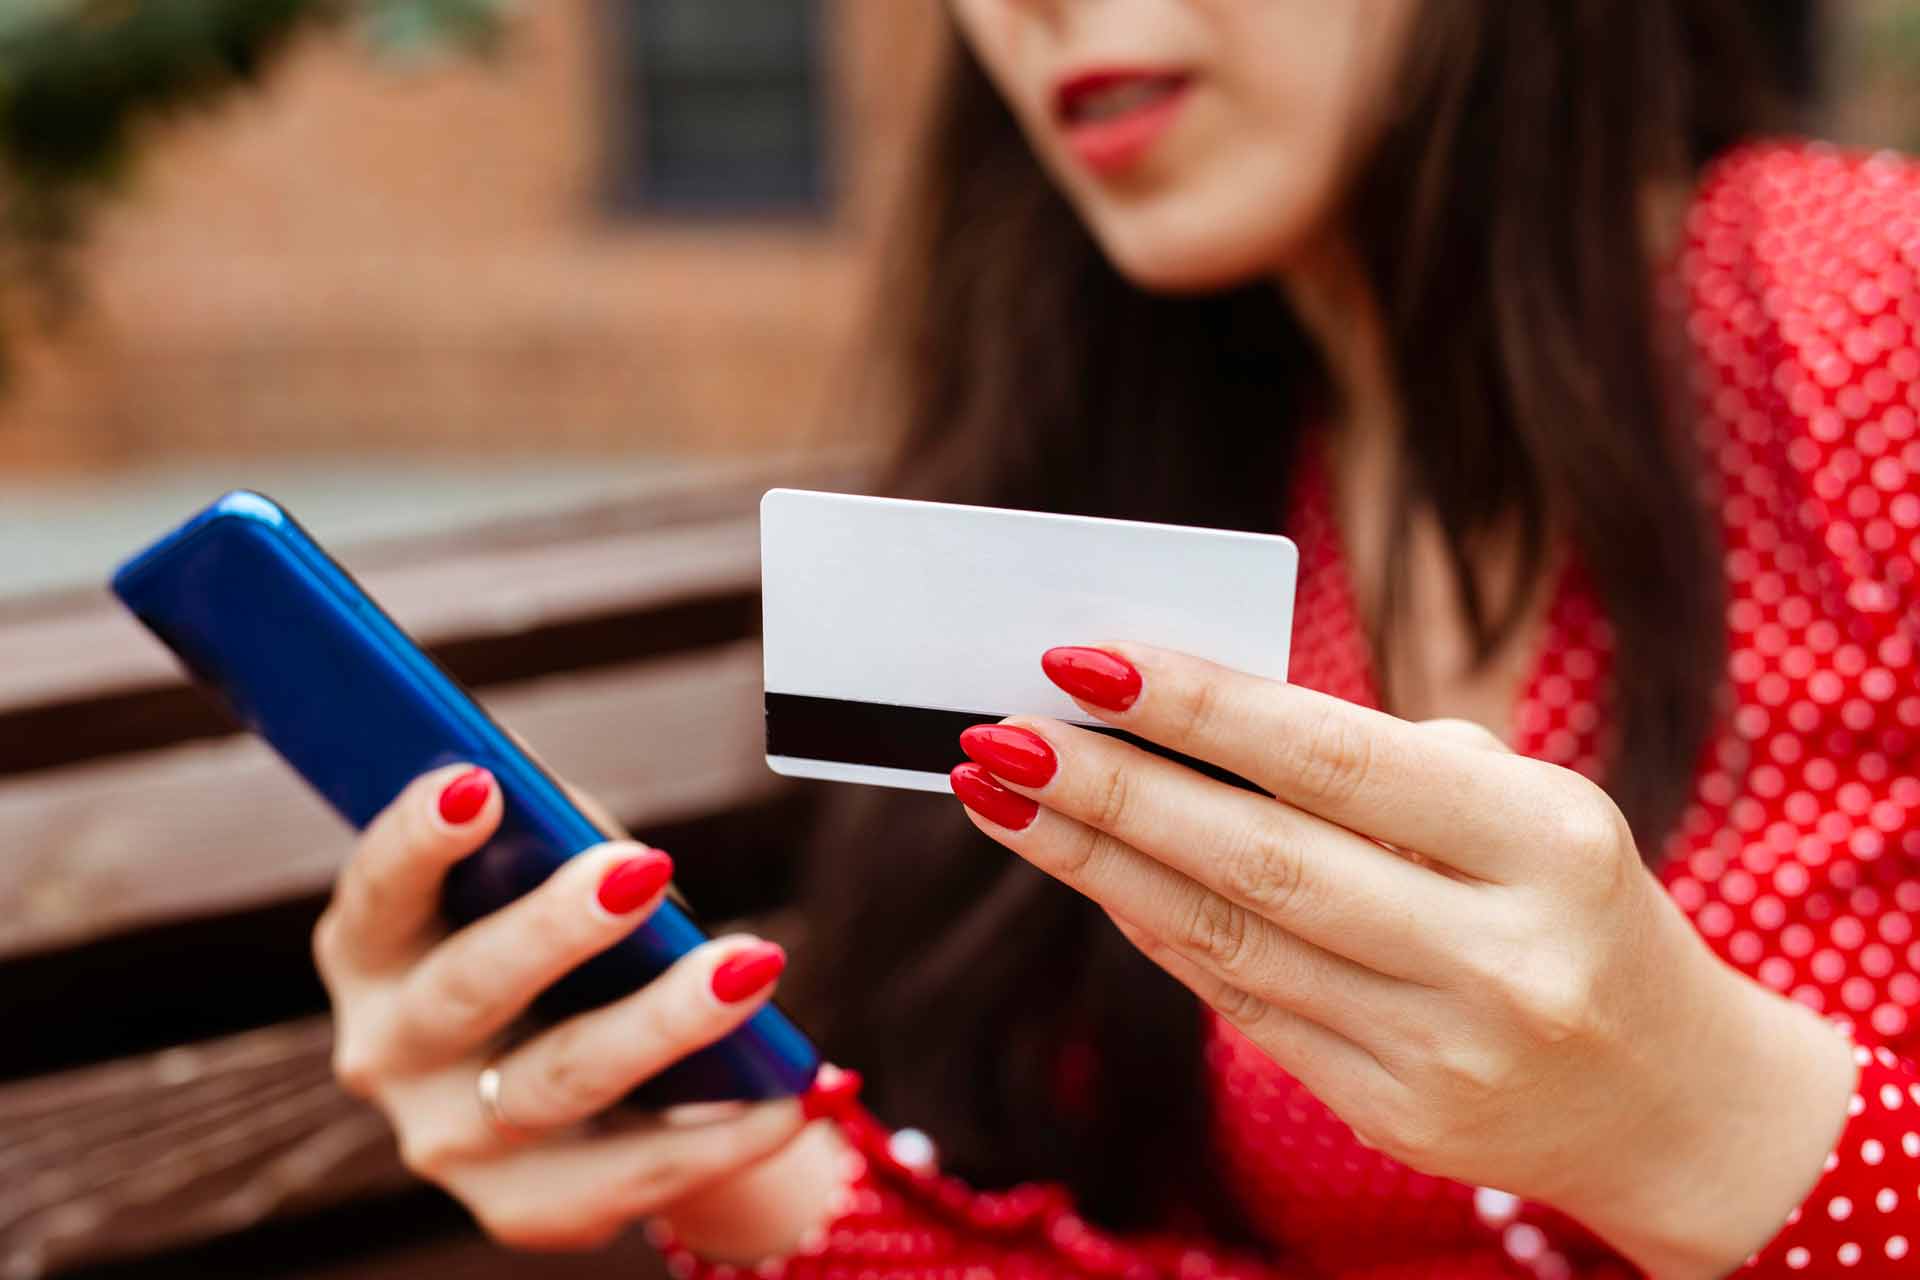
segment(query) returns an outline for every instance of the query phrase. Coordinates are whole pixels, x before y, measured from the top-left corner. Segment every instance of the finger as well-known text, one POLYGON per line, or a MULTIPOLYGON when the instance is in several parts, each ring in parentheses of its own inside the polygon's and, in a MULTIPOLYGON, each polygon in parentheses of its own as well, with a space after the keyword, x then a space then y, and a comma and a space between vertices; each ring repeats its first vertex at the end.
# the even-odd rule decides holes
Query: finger
POLYGON ((395 1004, 395 1032, 413 1060, 443 1063, 464 1056, 524 1012, 535 996, 581 963, 629 934, 660 903, 672 871, 672 860, 662 851, 631 843, 599 845, 563 862, 538 888, 450 936, 429 952, 406 979, 395 1004))
MULTIPOLYGON (((1019 853, 1099 903, 1108 914, 1147 935, 1223 983, 1304 1016, 1366 1046, 1410 1016, 1412 1003, 1425 988, 1367 967, 1315 945, 1112 837, 1062 815, 1043 810, 1030 826, 1016 833, 1019 853)), ((1000 839, 1003 829, 969 809, 969 815, 983 831, 1000 839)))
POLYGON ((500 788, 489 773, 466 765, 453 765, 427 773, 414 781, 368 825, 351 860, 341 874, 329 913, 336 955, 375 963, 425 936, 437 921, 439 892, 448 867, 484 844, 497 826, 501 812, 500 788), (471 807, 478 791, 485 797, 476 811, 471 807))
POLYGON ((796 1100, 759 1103, 732 1117, 706 1124, 671 1126, 659 1122, 639 1123, 613 1134, 557 1139, 539 1146, 508 1151, 459 1170, 450 1181, 495 1239, 522 1248, 566 1249, 596 1247, 638 1219, 657 1212, 731 1174, 775 1155, 803 1131, 806 1122, 796 1100))
POLYGON ((1391 1083, 1391 1078, 1370 1051, 1311 1019, 1235 989, 1150 934, 1117 917, 1113 923, 1141 953, 1173 977, 1327 1105, 1338 1108, 1345 1099, 1362 1097, 1391 1083))
POLYGON ((1461 749, 1457 741, 1398 718, 1305 688, 1253 676, 1182 654, 1137 644, 1112 644, 1101 648, 1138 670, 1138 693, 1124 710, 1105 709, 1084 700, 1080 704, 1103 721, 1245 777, 1282 800, 1364 835, 1434 857, 1470 875, 1498 881, 1526 868, 1537 848, 1538 834, 1554 818, 1559 792, 1538 763, 1516 755, 1461 749))
POLYGON ((1339 950, 1324 948, 1241 902, 1233 901, 1158 858, 1063 813, 1041 808, 1028 825, 1012 831, 969 806, 968 817, 985 833, 1101 905, 1111 915, 1129 922, 1223 981, 1332 1026, 1355 1040, 1395 1018, 1418 977, 1433 971, 1416 946, 1387 937, 1376 964, 1350 959, 1352 940, 1334 920, 1326 930, 1339 950))
MULTIPOLYGON (((1460 930, 1481 908, 1472 887, 1440 876, 1321 818, 1210 778, 1103 734, 1052 721, 1017 719, 1005 722, 1000 734, 1024 732, 1045 745, 1056 759, 1052 776, 1041 786, 1006 785, 1046 806, 1040 818, 1002 843, 1105 904, 1108 887, 1129 887, 1103 865, 1119 850, 1137 850, 1293 935, 1384 974, 1411 979, 1443 972, 1460 930), (1097 841, 1094 831, 1113 838, 1111 844, 1097 841)), ((969 752, 988 757, 993 736, 969 731, 961 740, 969 752)), ((1141 920, 1142 904, 1113 902, 1133 918, 1141 920)))
POLYGON ((515 1128, 533 1131, 561 1128, 597 1114, 667 1067, 729 1033, 765 1004, 785 963, 784 952, 775 944, 739 935, 703 943, 637 992, 610 1005, 574 1017, 513 1050, 499 1062, 499 1111, 515 1128))
POLYGON ((1511 747, 1488 728, 1474 721, 1451 717, 1430 719, 1414 722, 1416 728, 1437 738, 1461 746, 1504 754, 1512 754, 1511 747))

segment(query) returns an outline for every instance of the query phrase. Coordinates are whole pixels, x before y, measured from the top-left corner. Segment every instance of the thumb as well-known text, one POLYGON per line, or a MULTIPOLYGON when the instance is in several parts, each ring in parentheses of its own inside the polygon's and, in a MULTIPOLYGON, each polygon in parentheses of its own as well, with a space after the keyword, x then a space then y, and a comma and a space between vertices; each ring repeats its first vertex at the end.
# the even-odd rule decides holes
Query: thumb
POLYGON ((1416 722, 1416 728, 1466 748, 1511 754, 1511 749, 1506 742, 1486 727, 1476 722, 1459 718, 1440 718, 1416 722))

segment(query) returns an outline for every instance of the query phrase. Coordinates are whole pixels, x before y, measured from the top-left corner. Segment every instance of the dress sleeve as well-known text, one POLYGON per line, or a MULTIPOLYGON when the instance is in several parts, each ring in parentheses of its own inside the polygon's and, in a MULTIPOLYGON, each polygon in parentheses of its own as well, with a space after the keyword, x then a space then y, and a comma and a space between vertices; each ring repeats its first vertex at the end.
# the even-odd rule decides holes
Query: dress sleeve
POLYGON ((1054 1185, 1026 1184, 1001 1192, 979 1192, 957 1179, 902 1161, 901 1143, 866 1111, 856 1109, 838 1121, 849 1147, 842 1194, 832 1221, 790 1255, 743 1267, 711 1262, 692 1252, 667 1231, 656 1229, 652 1237, 676 1280, 853 1280, 1049 1280, 1076 1277, 1112 1277, 1118 1280, 1307 1280, 1311 1273, 1241 1255, 1200 1238, 1174 1234, 1119 1238, 1092 1227, 1076 1214, 1070 1195, 1054 1185))
MULTIPOLYGON (((1865 154, 1807 145, 1757 147, 1730 157, 1693 213, 1692 245, 1683 274, 1693 289, 1695 340, 1715 375, 1717 411, 1733 427, 1714 443, 1734 490, 1726 497, 1748 544, 1730 548, 1729 570, 1735 580, 1773 568, 1785 589, 1815 598, 1836 644, 1815 646, 1816 655, 1834 654, 1824 691, 1852 675, 1851 653, 1857 651, 1870 675, 1858 690, 1871 705, 1915 695, 1913 643, 1920 638, 1920 162, 1890 153, 1865 154)), ((1858 712, 1839 727, 1862 734, 1882 727, 1858 712)), ((1905 707, 1898 728, 1915 728, 1913 707, 1905 707)), ((1816 705, 1830 701, 1809 684, 1816 705)))
POLYGON ((1920 1257, 1920 1074, 1912 1060, 1900 1058, 1888 1049, 1858 1047, 1854 1053, 1861 1073, 1848 1107, 1848 1121, 1811 1194, 1792 1214, 1783 1230, 1737 1274, 1755 1280, 1802 1275, 1846 1274, 1865 1280, 1912 1275, 1920 1257))
MULTIPOLYGON (((1744 513, 1729 547, 1729 571, 1759 594, 1777 587, 1817 602, 1772 679, 1790 724, 1821 756, 1859 763, 1816 802, 1808 827, 1875 871, 1869 890, 1894 893, 1905 912, 1920 842, 1920 529, 1920 167, 1907 157, 1805 145, 1761 145, 1731 157, 1696 210, 1688 277, 1694 292, 1695 334, 1735 428, 1718 442, 1722 466, 1733 481, 1727 508, 1744 513)), ((1879 994, 1915 980, 1916 949, 1903 948, 1872 975, 1843 969, 1831 983, 1806 974, 1792 993, 1838 1015, 1856 1037, 1859 1077, 1843 1131, 1811 1193, 1776 1236, 1737 1273, 1742 1277, 1911 1275, 1920 1259, 1920 1039, 1905 1002, 1879 994)))

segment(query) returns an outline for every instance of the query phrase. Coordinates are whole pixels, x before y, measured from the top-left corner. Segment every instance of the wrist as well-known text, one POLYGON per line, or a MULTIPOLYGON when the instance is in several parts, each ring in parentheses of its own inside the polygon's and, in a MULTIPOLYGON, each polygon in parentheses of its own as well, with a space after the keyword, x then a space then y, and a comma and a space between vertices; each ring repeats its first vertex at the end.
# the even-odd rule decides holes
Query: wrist
POLYGON ((1781 997, 1714 960, 1689 1023, 1692 1029, 1667 1064, 1675 1086, 1653 1113, 1639 1157, 1621 1162, 1622 1174, 1634 1179, 1579 1216, 1658 1280, 1685 1280, 1726 1275, 1773 1238, 1814 1187, 1846 1121, 1846 1106, 1858 1075, 1848 1040, 1811 1010, 1781 997))
POLYGON ((783 1258, 803 1250, 813 1238, 821 1235, 841 1210, 847 1183, 848 1148, 835 1124, 816 1121, 776 1155, 675 1203, 659 1220, 680 1247, 710 1262, 749 1266, 770 1258, 783 1258))

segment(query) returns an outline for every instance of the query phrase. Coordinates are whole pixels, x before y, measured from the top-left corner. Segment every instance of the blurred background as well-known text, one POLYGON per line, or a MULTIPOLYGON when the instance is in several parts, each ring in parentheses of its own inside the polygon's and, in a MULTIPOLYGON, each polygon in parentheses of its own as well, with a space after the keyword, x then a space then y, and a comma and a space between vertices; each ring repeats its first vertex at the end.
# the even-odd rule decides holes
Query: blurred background
POLYGON ((674 466, 860 445, 859 431, 826 413, 894 182, 907 151, 937 27, 917 4, 702 0, 3 0, 0 15, 0 172, 7 184, 0 304, 9 375, 0 393, 0 594, 96 578, 104 560, 226 479, 241 475, 349 535, 579 500, 674 466))
MULTIPOLYGON (((858 485, 887 428, 852 412, 861 325, 944 30, 934 0, 0 0, 0 1027, 0 1280, 54 1275, 563 1276, 655 1265, 637 1240, 611 1260, 510 1259, 486 1246, 453 1205, 404 1176, 379 1119, 332 1088, 323 1000, 306 958, 306 936, 348 842, 332 818, 180 674, 99 590, 112 563, 228 486, 257 486, 284 500, 438 656, 565 772, 679 857, 684 886, 712 920, 746 917, 778 936, 805 796, 776 788, 759 759, 755 501, 767 484, 858 485)), ((1920 145, 1920 4, 1910 0, 1772 0, 1757 6, 1807 132, 1874 147, 1920 145)))

